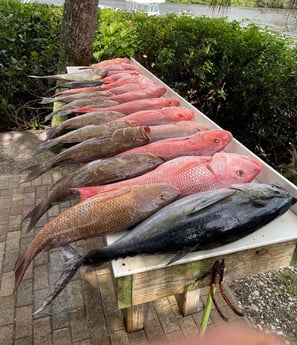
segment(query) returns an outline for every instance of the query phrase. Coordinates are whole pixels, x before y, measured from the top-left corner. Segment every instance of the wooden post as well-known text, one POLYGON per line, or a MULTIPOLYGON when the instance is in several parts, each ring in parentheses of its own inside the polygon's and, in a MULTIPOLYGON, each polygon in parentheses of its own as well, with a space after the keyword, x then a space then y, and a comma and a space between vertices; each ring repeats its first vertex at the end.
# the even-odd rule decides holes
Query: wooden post
POLYGON ((176 300, 180 310, 183 316, 189 315, 194 313, 198 311, 198 307, 200 296, 200 289, 196 289, 194 290, 188 291, 182 294, 175 295, 176 300))
POLYGON ((144 305, 138 305, 128 308, 124 309, 124 318, 127 332, 132 332, 143 329, 144 325, 144 305))

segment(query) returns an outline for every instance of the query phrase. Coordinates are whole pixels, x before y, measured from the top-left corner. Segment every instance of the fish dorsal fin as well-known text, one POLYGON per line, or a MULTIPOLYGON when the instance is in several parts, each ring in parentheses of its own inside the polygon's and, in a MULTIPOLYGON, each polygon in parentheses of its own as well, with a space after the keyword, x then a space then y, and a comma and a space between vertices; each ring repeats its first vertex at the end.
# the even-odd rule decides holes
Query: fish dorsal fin
POLYGON ((80 193, 80 200, 83 201, 92 197, 97 198, 97 200, 103 199, 106 200, 124 195, 130 193, 134 186, 123 186, 125 187, 120 187, 105 191, 100 192, 100 195, 99 193, 94 195, 94 192, 90 195, 88 191, 88 187, 78 188, 70 188, 73 190, 79 191, 80 193))
POLYGON ((187 216, 189 217, 194 215, 201 211, 209 206, 213 205, 225 199, 236 192, 234 189, 225 188, 223 189, 215 190, 201 193, 201 197, 197 202, 190 212, 189 212, 187 216))
POLYGON ((161 169, 165 168, 169 170, 174 169, 174 174, 178 174, 182 173, 186 170, 194 169, 201 164, 201 165, 210 161, 211 158, 206 156, 194 156, 196 157, 190 156, 186 156, 182 157, 178 157, 174 159, 168 161, 163 164, 156 169, 161 169))

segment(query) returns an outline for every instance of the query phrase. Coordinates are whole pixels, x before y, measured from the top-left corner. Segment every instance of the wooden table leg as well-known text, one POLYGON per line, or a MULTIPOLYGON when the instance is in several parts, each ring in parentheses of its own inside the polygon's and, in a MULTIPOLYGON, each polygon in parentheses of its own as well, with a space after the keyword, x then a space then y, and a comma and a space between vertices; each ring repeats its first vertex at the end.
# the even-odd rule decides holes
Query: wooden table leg
POLYGON ((137 305, 125 309, 123 310, 126 327, 127 332, 133 332, 144 328, 144 305, 137 305))
POLYGON ((175 295, 176 300, 180 310, 183 316, 189 315, 194 313, 198 311, 198 307, 200 296, 200 289, 196 289, 181 294, 175 295))

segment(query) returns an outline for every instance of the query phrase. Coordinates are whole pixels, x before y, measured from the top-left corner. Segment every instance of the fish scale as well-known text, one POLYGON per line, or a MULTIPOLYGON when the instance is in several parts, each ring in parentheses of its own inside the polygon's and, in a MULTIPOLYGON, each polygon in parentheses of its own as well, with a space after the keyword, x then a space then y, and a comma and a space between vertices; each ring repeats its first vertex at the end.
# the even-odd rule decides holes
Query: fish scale
POLYGON ((15 269, 15 290, 17 289, 27 269, 31 262, 41 251, 64 246, 69 243, 76 241, 106 234, 112 232, 126 230, 142 221, 167 204, 176 199, 179 195, 178 190, 173 187, 166 184, 153 184, 155 185, 137 186, 118 188, 94 197, 76 205, 66 210, 46 224, 39 232, 16 262, 15 269))

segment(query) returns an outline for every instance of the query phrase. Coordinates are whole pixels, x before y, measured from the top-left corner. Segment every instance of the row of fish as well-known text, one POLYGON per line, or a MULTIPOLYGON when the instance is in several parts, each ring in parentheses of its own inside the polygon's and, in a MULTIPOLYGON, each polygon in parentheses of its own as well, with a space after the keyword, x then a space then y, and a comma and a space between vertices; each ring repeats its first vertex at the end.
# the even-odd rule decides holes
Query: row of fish
MULTIPOLYGON (((165 253, 176 253, 168 263, 172 263, 189 252, 216 247, 238 239, 257 229, 285 212, 297 199, 278 186, 251 183, 263 168, 258 160, 243 155, 221 152, 232 139, 232 134, 224 130, 213 130, 195 121, 193 112, 181 106, 177 99, 166 97, 166 88, 157 85, 144 75, 127 58, 102 61, 82 69, 78 72, 46 77, 68 81, 59 86, 68 89, 57 93, 52 98, 43 98, 41 103, 62 102, 59 113, 71 116, 60 124, 46 130, 47 139, 39 146, 42 151, 61 144, 70 144, 74 145, 57 154, 45 164, 30 167, 26 181, 31 180, 60 164, 88 162, 72 173, 64 176, 51 186, 47 196, 24 218, 30 220, 27 230, 31 230, 46 211, 54 204, 65 200, 79 193, 81 202, 63 212, 44 226, 17 260, 15 267, 15 291, 19 285, 32 260, 42 251, 62 246, 67 261, 65 270, 48 295, 38 312, 44 309, 62 290, 81 265, 96 265, 111 259, 142 254, 165 253), (96 250, 81 257, 68 244, 73 242, 122 230, 129 230, 128 234, 110 246, 96 250), (118 102, 106 107, 106 101, 118 102), (156 91, 159 96, 150 96, 156 91)), ((46 119, 50 119, 54 111, 46 119)))

